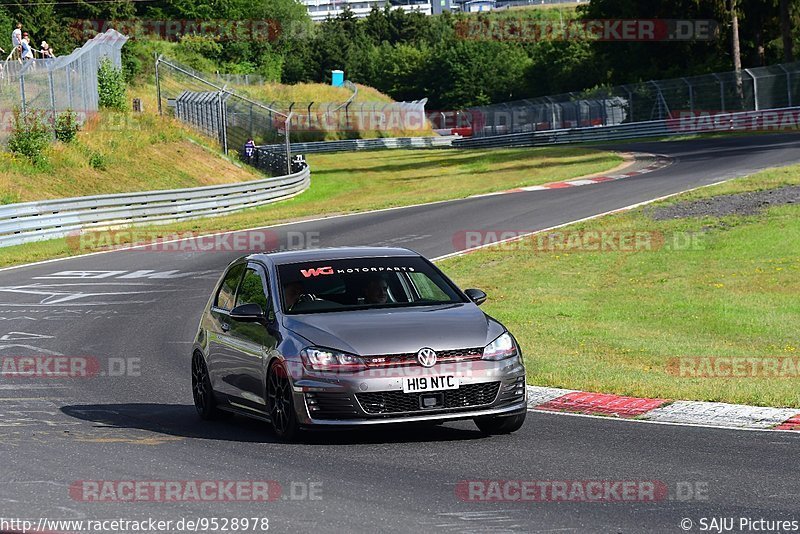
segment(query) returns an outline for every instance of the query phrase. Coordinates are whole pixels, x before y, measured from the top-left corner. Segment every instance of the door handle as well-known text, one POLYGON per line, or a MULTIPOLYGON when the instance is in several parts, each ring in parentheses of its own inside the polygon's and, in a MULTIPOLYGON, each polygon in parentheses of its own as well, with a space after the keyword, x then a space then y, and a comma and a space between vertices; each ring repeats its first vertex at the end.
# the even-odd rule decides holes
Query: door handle
POLYGON ((223 322, 220 326, 222 330, 222 331, 226 332, 230 330, 230 325, 227 323, 223 322))

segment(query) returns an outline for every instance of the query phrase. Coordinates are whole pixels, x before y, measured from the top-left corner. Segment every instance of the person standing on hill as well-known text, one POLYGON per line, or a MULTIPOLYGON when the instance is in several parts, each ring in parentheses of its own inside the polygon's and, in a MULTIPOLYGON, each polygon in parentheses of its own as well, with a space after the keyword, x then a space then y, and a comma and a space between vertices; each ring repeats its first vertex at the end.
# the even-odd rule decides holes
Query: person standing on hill
POLYGON ((15 28, 12 32, 11 41, 12 39, 12 49, 20 49, 22 41, 22 23, 17 21, 15 28))
POLYGON ((252 164, 252 161, 255 154, 255 143, 253 139, 249 138, 247 142, 245 143, 244 148, 244 154, 246 158, 248 163, 252 164))
POLYGON ((30 40, 29 36, 26 31, 23 35, 21 42, 21 58, 24 60, 29 60, 34 59, 33 51, 30 45, 30 40))
POLYGON ((53 50, 46 41, 42 41, 40 48, 40 53, 42 58, 56 58, 53 50))

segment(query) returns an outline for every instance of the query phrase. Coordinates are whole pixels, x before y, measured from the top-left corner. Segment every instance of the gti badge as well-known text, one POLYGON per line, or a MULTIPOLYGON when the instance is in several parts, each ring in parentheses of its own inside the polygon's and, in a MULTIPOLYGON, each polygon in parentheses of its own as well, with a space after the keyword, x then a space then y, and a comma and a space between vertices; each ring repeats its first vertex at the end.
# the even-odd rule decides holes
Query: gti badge
POLYGON ((434 350, 429 348, 422 348, 417 354, 417 359, 420 364, 424 367, 431 367, 435 365, 437 361, 437 356, 434 350))

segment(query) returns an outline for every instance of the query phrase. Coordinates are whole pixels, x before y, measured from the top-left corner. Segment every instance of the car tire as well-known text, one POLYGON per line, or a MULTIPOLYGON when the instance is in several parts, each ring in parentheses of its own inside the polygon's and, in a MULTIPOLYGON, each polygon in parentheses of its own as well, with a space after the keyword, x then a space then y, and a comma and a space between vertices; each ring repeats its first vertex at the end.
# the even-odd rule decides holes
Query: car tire
POLYGON ((295 410, 291 382, 285 367, 278 361, 270 367, 267 377, 267 407, 273 431, 280 440, 290 442, 297 440, 300 433, 300 429, 295 410))
POLYGON ((491 435, 496 434, 506 434, 514 432, 518 430, 523 426, 527 411, 520 414, 511 416, 488 416, 475 418, 474 421, 476 425, 483 433, 491 435))
POLYGON ((204 358, 201 353, 194 353, 192 360, 192 388, 194 403, 197 412, 201 419, 206 420, 211 420, 220 418, 222 414, 218 407, 208 371, 204 358))

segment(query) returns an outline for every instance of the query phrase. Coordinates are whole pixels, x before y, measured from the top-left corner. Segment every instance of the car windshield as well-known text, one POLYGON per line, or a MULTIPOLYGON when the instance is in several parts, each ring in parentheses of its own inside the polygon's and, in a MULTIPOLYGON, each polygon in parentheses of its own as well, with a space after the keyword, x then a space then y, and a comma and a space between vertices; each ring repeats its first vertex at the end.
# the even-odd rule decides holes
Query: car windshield
POLYGON ((390 257, 386 258, 363 258, 340 260, 322 260, 277 266, 282 292, 282 304, 284 313, 299 314, 337 311, 353 309, 386 308, 459 303, 465 302, 451 282, 421 257, 390 257))

